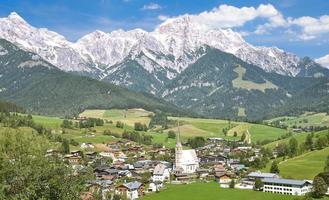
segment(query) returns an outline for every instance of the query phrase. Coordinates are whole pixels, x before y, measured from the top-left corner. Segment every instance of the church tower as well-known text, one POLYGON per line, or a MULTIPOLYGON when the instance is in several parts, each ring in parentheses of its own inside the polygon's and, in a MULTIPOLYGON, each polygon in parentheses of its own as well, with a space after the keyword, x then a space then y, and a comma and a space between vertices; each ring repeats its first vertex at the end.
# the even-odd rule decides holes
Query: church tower
POLYGON ((178 131, 176 135, 176 140, 175 155, 175 159, 174 170, 176 171, 182 167, 181 165, 182 159, 182 155, 183 151, 182 146, 180 139, 180 134, 179 121, 178 124, 178 131))

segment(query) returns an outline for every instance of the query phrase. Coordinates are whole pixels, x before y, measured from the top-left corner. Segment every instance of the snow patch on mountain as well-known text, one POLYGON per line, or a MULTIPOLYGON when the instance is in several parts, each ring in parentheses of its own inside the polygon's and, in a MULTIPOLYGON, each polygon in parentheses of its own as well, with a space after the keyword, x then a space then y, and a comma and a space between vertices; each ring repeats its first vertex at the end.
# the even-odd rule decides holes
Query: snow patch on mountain
POLYGON ((141 29, 136 29, 128 31, 118 30, 107 33, 98 30, 84 36, 74 43, 67 41, 64 36, 44 28, 36 28, 30 25, 16 13, 11 13, 8 17, 0 19, 0 37, 5 39, 18 45, 22 48, 40 55, 44 59, 62 70, 66 71, 87 72, 96 74, 101 79, 116 71, 115 67, 119 67, 127 59, 135 60, 147 70, 150 74, 154 75, 161 70, 166 72, 167 79, 172 79, 205 54, 207 46, 232 54, 249 63, 257 65, 266 71, 292 76, 296 76, 299 72, 298 64, 300 60, 296 55, 285 52, 283 50, 273 47, 261 47, 253 46, 245 41, 240 34, 230 29, 210 29, 204 26, 194 19, 187 15, 175 18, 168 19, 151 32, 147 32, 141 29))

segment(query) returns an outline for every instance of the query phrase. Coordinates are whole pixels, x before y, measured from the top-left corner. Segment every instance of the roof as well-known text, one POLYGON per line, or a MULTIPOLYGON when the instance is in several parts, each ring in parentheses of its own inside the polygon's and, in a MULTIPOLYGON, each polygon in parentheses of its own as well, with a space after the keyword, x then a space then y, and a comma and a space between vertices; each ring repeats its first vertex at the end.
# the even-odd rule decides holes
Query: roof
POLYGON ((248 174, 248 177, 263 178, 274 178, 278 177, 278 175, 273 173, 266 173, 256 172, 252 172, 248 174))
POLYGON ((307 183, 311 184, 312 183, 306 180, 298 180, 290 179, 274 178, 264 178, 262 181, 262 182, 267 183, 272 183, 283 184, 296 185, 301 186, 307 183))
POLYGON ((111 180, 90 180, 92 181, 87 181, 87 184, 90 185, 98 185, 104 188, 111 186, 113 183, 111 180))
POLYGON ((153 173, 155 175, 163 175, 165 171, 165 170, 167 167, 167 166, 163 164, 160 164, 156 165, 156 166, 153 173))
POLYGON ((123 186, 124 186, 130 190, 135 190, 140 188, 142 184, 143 183, 136 181, 132 181, 134 182, 131 182, 123 184, 123 186))
POLYGON ((185 164, 194 164, 198 163, 198 159, 196 153, 194 149, 189 149, 191 150, 182 150, 182 160, 181 162, 185 164))

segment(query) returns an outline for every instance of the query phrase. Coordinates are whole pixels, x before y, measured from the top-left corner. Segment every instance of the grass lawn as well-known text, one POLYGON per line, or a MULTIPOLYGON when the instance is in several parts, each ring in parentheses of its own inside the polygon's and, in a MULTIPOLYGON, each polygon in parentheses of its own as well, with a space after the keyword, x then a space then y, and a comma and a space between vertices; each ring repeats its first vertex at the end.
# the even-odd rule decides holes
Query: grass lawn
POLYGON ((242 199, 249 200, 249 199, 256 200, 285 200, 296 199, 296 197, 260 192, 250 190, 230 189, 226 189, 220 188, 218 184, 214 182, 209 183, 196 183, 185 185, 168 185, 168 188, 163 191, 159 192, 160 193, 151 194, 141 199, 146 200, 244 200, 242 199))

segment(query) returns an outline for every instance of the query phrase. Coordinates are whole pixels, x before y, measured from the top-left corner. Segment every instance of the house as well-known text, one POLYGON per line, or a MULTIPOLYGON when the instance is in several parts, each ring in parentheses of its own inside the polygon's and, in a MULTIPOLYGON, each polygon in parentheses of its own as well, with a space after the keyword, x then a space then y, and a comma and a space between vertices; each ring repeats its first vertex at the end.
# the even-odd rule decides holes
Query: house
POLYGON ((113 182, 110 180, 90 180, 92 181, 87 181, 86 187, 87 187, 89 192, 93 193, 101 191, 102 195, 105 196, 105 194, 112 190, 113 190, 113 182))
POLYGON ((264 178, 263 180, 262 178, 263 185, 264 183, 263 190, 265 192, 276 193, 290 195, 295 195, 302 196, 306 194, 307 193, 311 192, 312 188, 312 184, 310 181, 304 180, 283 179, 281 178, 264 178))
POLYGON ((221 184, 226 184, 230 183, 232 179, 232 175, 228 173, 217 173, 216 175, 215 173, 215 178, 216 182, 220 183, 221 184))
POLYGON ((200 161, 200 163, 204 164, 211 163, 216 163, 221 162, 226 163, 227 159, 227 157, 223 155, 219 155, 221 154, 217 155, 209 155, 201 156, 200 161))
POLYGON ((207 178, 209 175, 209 170, 207 169, 202 169, 200 168, 196 170, 196 172, 199 178, 202 179, 207 178))
POLYGON ((221 142, 225 140, 223 138, 213 137, 211 138, 207 138, 208 141, 214 143, 221 142))
POLYGON ((46 155, 44 156, 49 157, 55 157, 60 156, 60 155, 59 151, 53 149, 49 149, 46 151, 46 155))
POLYGON ((141 182, 135 181, 133 182, 131 182, 123 184, 117 187, 115 193, 119 195, 125 196, 126 198, 131 200, 136 199, 144 195, 144 186, 141 182))
POLYGON ((86 152, 85 154, 86 158, 91 159, 89 160, 94 160, 96 158, 97 154, 96 152, 86 152))
POLYGON ((82 160, 81 156, 74 154, 76 155, 69 154, 67 155, 65 155, 64 158, 66 160, 70 163, 69 164, 75 165, 80 164, 82 160))
POLYGON ((153 182, 161 182, 168 181, 170 178, 170 172, 169 168, 165 165, 161 163, 157 165, 156 166, 154 169, 152 178, 153 182))
POLYGON ((94 145, 91 143, 83 143, 79 146, 83 149, 94 149, 94 145))
POLYGON ((164 185, 162 182, 154 182, 150 183, 148 188, 148 192, 156 192, 160 190, 164 185))

